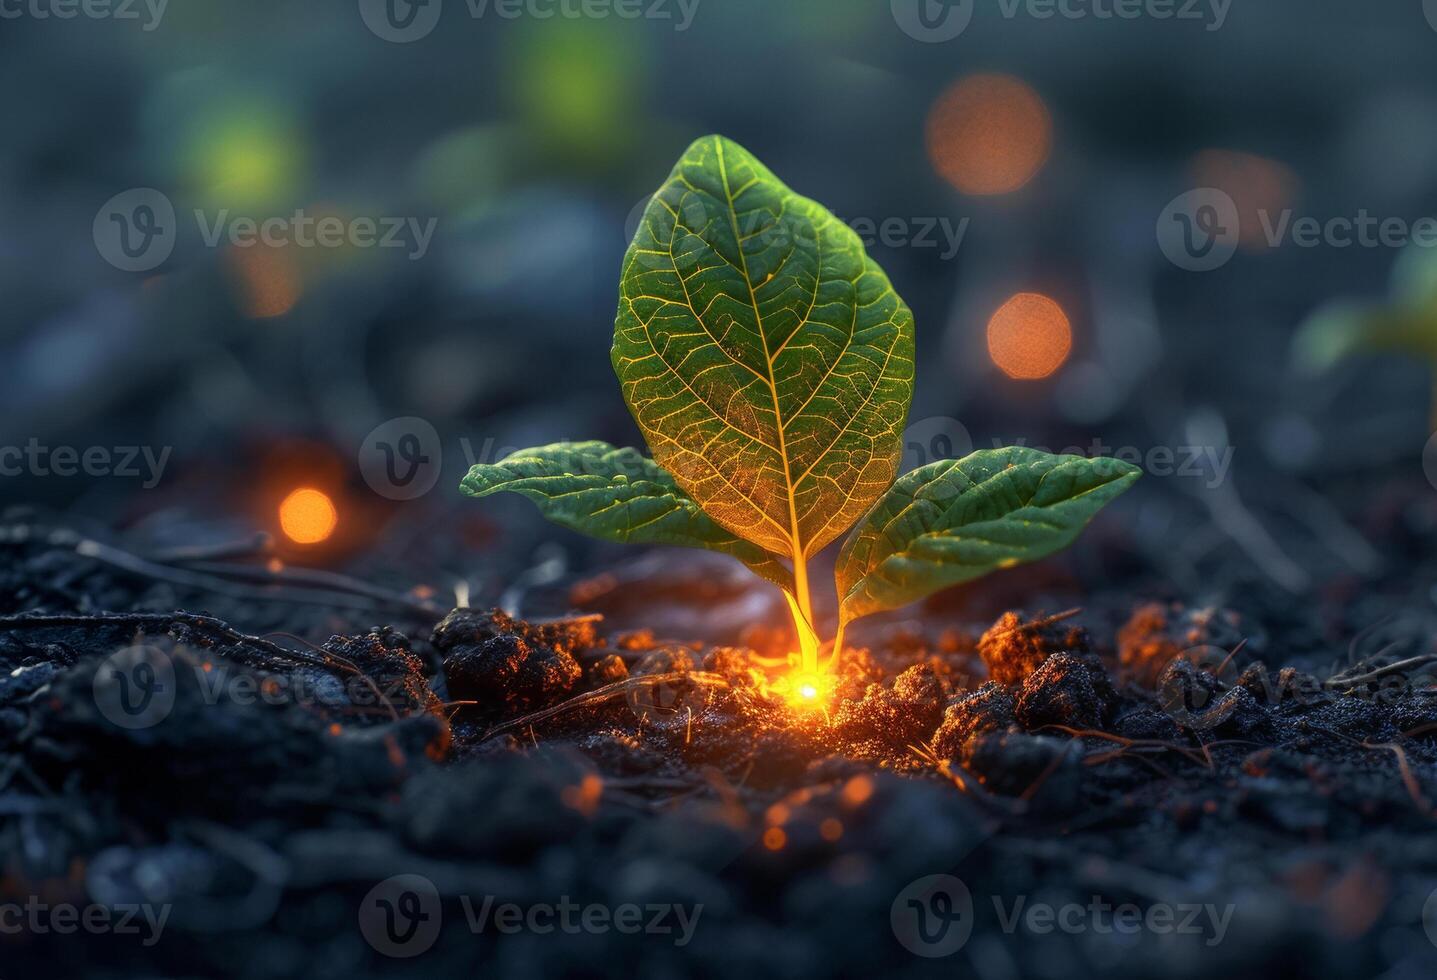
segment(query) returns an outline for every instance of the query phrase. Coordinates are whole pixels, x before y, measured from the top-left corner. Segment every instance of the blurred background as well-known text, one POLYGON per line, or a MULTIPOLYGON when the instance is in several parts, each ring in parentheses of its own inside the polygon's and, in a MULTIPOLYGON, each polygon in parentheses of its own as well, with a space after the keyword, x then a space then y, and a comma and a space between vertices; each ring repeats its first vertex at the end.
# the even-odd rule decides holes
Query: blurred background
MULTIPOLYGON (((1128 19, 1097 0, 1061 11, 997 0, 714 0, 334 2, 143 2, 73 10, 42 0, 0 0, 0 82, 8 94, 0 164, 0 494, 11 518, 121 537, 137 550, 213 545, 268 531, 280 557, 307 565, 356 568, 397 588, 472 592, 476 604, 613 559, 621 551, 545 526, 522 500, 467 501, 457 489, 467 466, 531 444, 586 437, 639 445, 608 360, 622 257, 643 205, 693 138, 718 131, 746 145, 786 181, 854 226, 917 315, 920 368, 905 467, 996 442, 1129 453, 1151 471, 1118 518, 1164 580, 1183 590, 1248 576, 1295 594, 1337 575, 1376 577, 1393 557, 1368 543, 1372 520, 1431 521, 1437 454, 1429 447, 1437 301, 1426 318, 1424 250, 1394 233, 1344 246, 1330 219, 1398 221, 1410 231, 1437 206, 1437 29, 1431 4, 1285 0, 1152 3, 1128 19), (1317 244, 1299 242, 1300 219, 1324 223, 1317 244)), ((1419 575, 1413 599, 1437 601, 1419 575)))

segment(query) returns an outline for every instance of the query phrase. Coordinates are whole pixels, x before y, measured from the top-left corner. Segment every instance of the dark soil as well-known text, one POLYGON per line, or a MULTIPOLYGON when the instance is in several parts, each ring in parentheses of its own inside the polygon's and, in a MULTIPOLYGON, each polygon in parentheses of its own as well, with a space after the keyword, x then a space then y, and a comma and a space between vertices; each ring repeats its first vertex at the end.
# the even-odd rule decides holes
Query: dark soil
MULTIPOLYGON (((1301 608, 1271 587, 1248 580, 1214 605, 1122 585, 1149 577, 1110 548, 1086 590, 1039 567, 963 592, 964 609, 933 602, 914 619, 869 623, 841 658, 838 690, 827 712, 803 715, 767 692, 748 649, 656 636, 631 613, 675 585, 672 575, 577 581, 561 602, 606 612, 524 623, 496 611, 390 603, 381 628, 311 605, 289 607, 285 632, 260 638, 240 628, 279 629, 255 595, 211 595, 97 558, 68 535, 15 525, 0 550, 0 851, 7 855, 0 901, 170 907, 163 936, 0 934, 0 976, 216 976, 317 978, 404 975, 783 976, 944 974, 987 976, 1433 976, 1437 954, 1422 928, 1423 905, 1437 884, 1437 697, 1433 615, 1413 612, 1407 573, 1301 608), (465 912, 492 902, 703 907, 686 943, 677 930, 473 931, 465 912), (972 938, 950 959, 925 959, 904 946, 891 917, 910 883, 937 873, 959 877, 971 895, 972 938), (362 909, 401 874, 431 882, 443 929, 414 959, 391 958, 366 939, 362 909), (1080 932, 1003 927, 1016 902, 1195 909, 1192 930, 1123 932, 1089 917, 1080 932), (160 715, 129 724, 116 714, 122 674, 159 678, 160 715), (296 637, 338 627, 321 645, 296 637)), ((786 646, 783 634, 755 625, 744 636, 763 656, 786 646)))

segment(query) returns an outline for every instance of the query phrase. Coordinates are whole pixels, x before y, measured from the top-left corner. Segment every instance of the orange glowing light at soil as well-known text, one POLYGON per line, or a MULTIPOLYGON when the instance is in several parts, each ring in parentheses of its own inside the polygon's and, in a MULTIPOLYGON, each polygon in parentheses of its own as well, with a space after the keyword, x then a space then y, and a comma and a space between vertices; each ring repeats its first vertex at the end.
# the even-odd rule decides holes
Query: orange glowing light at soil
POLYGON ((821 673, 810 673, 799 671, 779 678, 772 686, 771 690, 781 696, 791 708, 801 712, 822 712, 826 710, 836 687, 836 681, 833 676, 821 673))
POLYGON ((987 328, 988 349, 994 364, 1012 379, 1035 380, 1048 377, 1061 367, 1071 353, 1072 335, 1070 321, 1061 307, 1052 299, 1037 293, 1018 293, 1008 300, 992 315, 987 328))
POLYGON ((279 504, 279 519, 282 532, 293 541, 300 544, 315 544, 330 538, 338 523, 338 513, 330 497, 317 489, 305 487, 294 490, 279 504))
POLYGON ((1044 165, 1052 149, 1052 120, 1044 101, 1031 87, 1015 77, 997 74, 973 74, 955 83, 940 96, 930 111, 927 123, 927 149, 934 169, 964 194, 994 195, 1012 192, 1026 185, 1044 165))

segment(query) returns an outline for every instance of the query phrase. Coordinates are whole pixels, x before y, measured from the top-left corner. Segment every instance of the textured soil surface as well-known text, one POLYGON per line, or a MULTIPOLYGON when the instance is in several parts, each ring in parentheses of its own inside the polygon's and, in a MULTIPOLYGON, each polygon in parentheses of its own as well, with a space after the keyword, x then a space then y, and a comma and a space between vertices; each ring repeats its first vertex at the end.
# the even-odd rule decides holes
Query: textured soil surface
POLYGON ((743 648, 666 635, 665 613, 685 589, 713 609, 741 610, 748 590, 707 565, 637 563, 556 587, 533 604, 585 612, 525 622, 488 609, 439 607, 431 597, 381 596, 386 627, 365 628, 360 612, 268 603, 260 588, 212 592, 174 555, 177 577, 68 532, 16 522, 0 536, 0 902, 167 911, 158 935, 137 911, 137 930, 6 930, 0 937, 0 976, 324 977, 490 975, 698 976, 967 975, 987 977, 1434 976, 1437 960, 1422 914, 1437 881, 1437 659, 1429 585, 1435 533, 1428 509, 1407 507, 1366 528, 1394 557, 1390 573, 1301 602, 1258 580, 1231 580, 1192 596, 1142 586, 1152 572, 1102 531, 1084 563, 1027 569, 856 632, 828 710, 801 712, 767 692, 754 658, 781 656, 786 638, 761 624, 730 633, 743 648))

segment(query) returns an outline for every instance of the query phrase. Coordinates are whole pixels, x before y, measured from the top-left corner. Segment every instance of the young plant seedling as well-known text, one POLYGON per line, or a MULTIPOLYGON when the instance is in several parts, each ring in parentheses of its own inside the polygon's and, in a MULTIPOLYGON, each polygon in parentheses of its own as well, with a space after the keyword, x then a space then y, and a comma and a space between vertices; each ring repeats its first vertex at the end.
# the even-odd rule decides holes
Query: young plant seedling
POLYGON ((791 191, 745 149, 716 135, 693 143, 647 208, 624 264, 611 358, 623 395, 655 458, 599 442, 563 443, 518 452, 495 464, 474 466, 463 481, 464 491, 479 497, 502 491, 522 493, 559 525, 608 540, 706 548, 731 555, 782 590, 793 618, 801 655, 800 691, 816 691, 820 652, 807 565, 818 552, 852 527, 836 562, 839 616, 832 652, 841 652, 843 631, 856 618, 909 604, 948 586, 1054 553, 1071 543, 1097 511, 1138 479, 1138 468, 1115 459, 1056 456, 1023 447, 981 451, 960 460, 940 460, 895 479, 912 395, 915 361, 913 316, 854 232, 820 205, 791 191))

